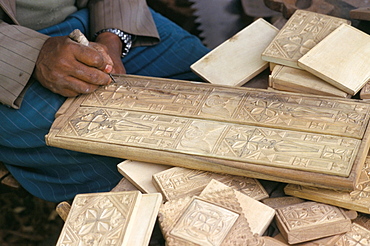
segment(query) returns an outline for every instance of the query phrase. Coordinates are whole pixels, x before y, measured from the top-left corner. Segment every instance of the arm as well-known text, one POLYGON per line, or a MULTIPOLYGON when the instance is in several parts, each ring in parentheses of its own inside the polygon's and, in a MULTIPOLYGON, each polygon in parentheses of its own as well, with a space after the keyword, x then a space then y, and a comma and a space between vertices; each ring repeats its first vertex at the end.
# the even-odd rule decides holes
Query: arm
POLYGON ((25 88, 32 74, 40 50, 44 43, 49 37, 27 28, 16 25, 10 25, 0 20, 0 98, 0 102, 18 109, 22 100, 25 88))

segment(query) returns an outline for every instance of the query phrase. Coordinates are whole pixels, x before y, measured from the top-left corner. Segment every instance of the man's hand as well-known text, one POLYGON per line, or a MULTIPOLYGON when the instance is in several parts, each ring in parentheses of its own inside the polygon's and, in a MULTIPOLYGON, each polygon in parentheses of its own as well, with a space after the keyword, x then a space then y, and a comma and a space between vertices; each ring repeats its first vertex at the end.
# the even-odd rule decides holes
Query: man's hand
POLYGON ((115 34, 109 32, 106 32, 99 34, 96 39, 96 42, 105 45, 106 48, 109 55, 113 61, 114 65, 112 73, 119 74, 125 74, 126 72, 121 60, 122 48, 122 42, 119 37, 115 34))
POLYGON ((107 47, 93 42, 89 46, 85 46, 73 41, 67 36, 51 37, 44 44, 37 59, 35 69, 33 75, 43 86, 58 94, 68 97, 94 92, 100 85, 106 85, 110 83, 111 79, 107 73, 113 72, 113 62, 107 52, 107 47))

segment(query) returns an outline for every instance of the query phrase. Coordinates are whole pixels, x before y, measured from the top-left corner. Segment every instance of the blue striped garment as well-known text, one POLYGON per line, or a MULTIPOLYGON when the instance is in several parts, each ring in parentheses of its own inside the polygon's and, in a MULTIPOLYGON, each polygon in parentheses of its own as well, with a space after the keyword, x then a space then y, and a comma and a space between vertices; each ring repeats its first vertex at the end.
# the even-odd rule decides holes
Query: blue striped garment
MULTIPOLYGON (((21 108, 16 110, 3 105, 0 105, 0 161, 4 163, 8 169, 27 191, 36 196, 49 201, 58 202, 71 199, 79 193, 110 191, 122 177, 117 170, 117 164, 123 160, 115 158, 77 152, 46 146, 44 137, 48 132, 53 122, 55 113, 64 102, 65 98, 50 91, 41 86, 37 81, 30 81, 31 85, 27 90, 21 108)), ((124 64, 128 74, 132 74, 190 80, 200 80, 197 76, 191 72, 190 65, 210 51, 203 46, 198 38, 191 35, 172 22, 152 10, 153 17, 162 41, 157 45, 153 46, 132 48, 129 54, 122 60, 124 64)), ((51 36, 67 35, 77 27, 88 36, 88 11, 84 9, 73 14, 60 24, 39 31, 51 36)))

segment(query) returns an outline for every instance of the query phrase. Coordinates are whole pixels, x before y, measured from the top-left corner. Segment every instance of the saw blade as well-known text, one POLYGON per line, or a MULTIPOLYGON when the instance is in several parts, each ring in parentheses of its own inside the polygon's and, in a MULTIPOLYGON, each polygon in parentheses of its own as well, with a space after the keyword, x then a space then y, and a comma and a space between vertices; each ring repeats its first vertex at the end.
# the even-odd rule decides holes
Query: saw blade
POLYGON ((212 49, 216 47, 234 35, 246 26, 242 18, 244 13, 240 0, 189 0, 193 3, 192 8, 194 9, 195 21, 199 26, 198 28, 200 32, 199 36, 201 37, 203 42, 208 48, 212 49))

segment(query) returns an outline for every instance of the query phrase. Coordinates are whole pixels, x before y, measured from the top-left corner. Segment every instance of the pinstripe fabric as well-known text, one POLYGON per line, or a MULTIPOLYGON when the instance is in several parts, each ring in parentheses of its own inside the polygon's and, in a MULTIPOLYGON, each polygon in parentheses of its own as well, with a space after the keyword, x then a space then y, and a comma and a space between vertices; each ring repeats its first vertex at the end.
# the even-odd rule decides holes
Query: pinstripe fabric
MULTIPOLYGON (((65 98, 51 92, 40 85, 37 81, 33 81, 25 94, 21 109, 16 110, 0 104, 0 161, 4 162, 9 170, 22 186, 32 194, 46 200, 57 202, 73 198, 78 193, 107 191, 114 187, 122 176, 118 173, 116 165, 122 160, 114 158, 82 153, 51 147, 45 145, 44 137, 48 132, 53 121, 55 113, 62 104, 65 98)), ((158 45, 145 47, 135 47, 123 60, 128 73, 194 80, 198 78, 190 70, 189 65, 204 55, 209 51, 196 38, 190 35, 179 27, 157 13, 152 12, 161 40, 158 45)), ((88 10, 81 10, 74 14, 63 23, 40 31, 49 35, 66 35, 76 28, 81 29, 84 33, 88 32, 88 10)))
MULTIPOLYGON (((37 56, 43 44, 48 37, 33 30, 15 25, 11 25, 0 20, 0 98, 0 102, 11 106, 15 108, 19 108, 23 97, 25 87, 33 71, 37 56), (18 62, 28 59, 31 62, 18 62)), ((77 7, 85 7, 88 5, 92 13, 90 17, 93 24, 90 27, 90 33, 93 34, 97 31, 106 28, 118 28, 129 33, 133 33, 138 35, 134 42, 133 46, 148 45, 158 43, 158 33, 156 29, 145 0, 90 0, 76 0, 77 7)), ((0 0, 0 6, 15 24, 18 24, 16 17, 16 0, 0 0)))

